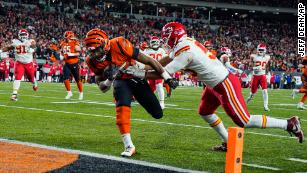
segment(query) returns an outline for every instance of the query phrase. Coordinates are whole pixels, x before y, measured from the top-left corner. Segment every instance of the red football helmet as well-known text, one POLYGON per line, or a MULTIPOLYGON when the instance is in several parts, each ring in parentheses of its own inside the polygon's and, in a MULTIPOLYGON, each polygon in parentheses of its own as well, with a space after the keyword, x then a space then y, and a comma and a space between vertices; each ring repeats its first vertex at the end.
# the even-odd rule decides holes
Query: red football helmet
POLYGON ((212 41, 205 41, 204 44, 205 47, 210 50, 211 48, 212 50, 213 46, 211 42, 212 41))
POLYGON ((267 50, 267 48, 265 44, 263 43, 262 43, 258 45, 257 48, 257 53, 260 55, 265 55, 265 54, 267 50))
POLYGON ((18 38, 23 41, 29 38, 29 34, 27 30, 26 29, 22 29, 20 30, 19 30, 18 34, 18 38))
POLYGON ((152 48, 156 49, 160 47, 160 39, 156 36, 152 36, 154 37, 151 37, 149 44, 151 48, 152 48))
POLYGON ((171 22, 164 25, 163 29, 162 27, 161 37, 162 35, 163 44, 169 46, 171 48, 173 48, 178 42, 178 40, 187 35, 186 30, 183 24, 182 24, 178 22, 171 22))
POLYGON ((231 56, 232 54, 231 50, 227 47, 222 47, 221 49, 221 53, 225 53, 226 55, 231 56))

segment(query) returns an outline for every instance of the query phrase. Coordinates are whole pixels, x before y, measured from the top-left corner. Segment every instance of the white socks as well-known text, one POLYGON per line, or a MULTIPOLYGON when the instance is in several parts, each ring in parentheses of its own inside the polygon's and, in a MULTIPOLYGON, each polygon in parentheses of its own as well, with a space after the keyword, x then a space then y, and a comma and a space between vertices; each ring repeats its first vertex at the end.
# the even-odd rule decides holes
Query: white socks
POLYGON ((122 138, 125 148, 130 147, 134 147, 134 146, 131 139, 130 133, 125 133, 127 134, 123 134, 122 137, 122 138))
POLYGON ((268 93, 267 89, 263 89, 262 92, 264 104, 265 109, 266 108, 268 108, 268 93))
POLYGON ((270 117, 263 115, 251 115, 250 118, 249 122, 244 126, 247 128, 280 128, 286 130, 287 128, 287 124, 288 124, 287 120, 283 120, 270 117))
POLYGON ((13 85, 13 94, 17 94, 18 91, 20 87, 20 80, 14 80, 13 85))
POLYGON ((205 121, 209 123, 209 124, 219 135, 223 141, 223 142, 227 143, 228 138, 228 134, 227 130, 224 125, 221 119, 215 114, 211 114, 211 115, 202 116, 202 117, 205 121))
POLYGON ((164 102, 164 96, 165 98, 164 92, 163 85, 164 84, 160 83, 156 85, 156 89, 160 102, 164 102))

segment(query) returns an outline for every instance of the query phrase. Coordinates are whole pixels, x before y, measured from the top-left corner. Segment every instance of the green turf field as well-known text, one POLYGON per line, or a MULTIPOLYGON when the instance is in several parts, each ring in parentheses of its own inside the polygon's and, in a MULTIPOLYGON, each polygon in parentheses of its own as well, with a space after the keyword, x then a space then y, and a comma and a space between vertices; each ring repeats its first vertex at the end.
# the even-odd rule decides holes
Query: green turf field
MULTIPOLYGON (((64 100, 66 93, 62 84, 52 84, 40 83, 38 92, 34 93, 30 84, 22 82, 19 94, 19 102, 10 102, 10 95, 13 83, 0 83, 0 138, 5 138, 73 149, 118 156, 123 150, 123 145, 115 123, 115 112, 111 90, 105 94, 101 93, 95 85, 84 85, 84 101, 78 102, 78 93, 74 92, 73 100, 68 101, 64 100)), ((213 152, 210 147, 220 143, 220 140, 215 132, 198 116, 197 111, 201 93, 201 88, 178 88, 173 93, 172 97, 166 101, 166 106, 164 118, 158 120, 154 119, 136 103, 133 107, 131 119, 132 138, 138 153, 133 159, 141 160, 188 169, 215 172, 223 172, 225 161, 225 153, 213 152)), ((300 145, 295 138, 290 138, 287 132, 279 129, 246 129, 245 133, 243 163, 269 167, 267 168, 257 168, 245 165, 243 169, 243 173, 276 172, 307 172, 307 163, 287 160, 293 158, 307 160, 307 141, 300 145), (281 170, 270 170, 277 168, 281 170)), ((307 110, 296 110, 296 104, 300 97, 292 100, 290 90, 269 90, 269 101, 271 111, 267 114, 273 117, 287 118, 293 115, 301 116, 303 128, 307 134, 307 110)), ((264 114, 262 103, 262 95, 260 91, 248 107, 251 114, 264 114)), ((236 126, 220 107, 217 113, 227 127, 236 126)), ((73 91, 77 91, 76 85, 72 85, 73 91)), ((245 98, 249 91, 244 89, 245 98)))

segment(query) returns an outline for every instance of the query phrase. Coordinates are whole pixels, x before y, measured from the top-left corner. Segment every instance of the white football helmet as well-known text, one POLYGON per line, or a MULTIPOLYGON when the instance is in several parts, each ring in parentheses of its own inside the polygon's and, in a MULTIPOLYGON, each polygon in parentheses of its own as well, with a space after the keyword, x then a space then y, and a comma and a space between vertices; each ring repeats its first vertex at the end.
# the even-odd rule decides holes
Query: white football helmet
POLYGON ((227 47, 222 47, 221 50, 221 52, 226 54, 228 56, 232 56, 232 54, 231 50, 227 47))
POLYGON ((26 29, 22 29, 20 30, 19 30, 18 34, 18 38, 23 41, 27 40, 29 37, 29 33, 26 29))
POLYGON ((150 47, 156 49, 160 47, 160 40, 157 36, 153 36, 153 38, 152 36, 149 43, 150 45, 150 47))
POLYGON ((267 48, 265 44, 263 43, 262 43, 258 45, 257 48, 257 53, 262 56, 264 56, 266 54, 267 48))

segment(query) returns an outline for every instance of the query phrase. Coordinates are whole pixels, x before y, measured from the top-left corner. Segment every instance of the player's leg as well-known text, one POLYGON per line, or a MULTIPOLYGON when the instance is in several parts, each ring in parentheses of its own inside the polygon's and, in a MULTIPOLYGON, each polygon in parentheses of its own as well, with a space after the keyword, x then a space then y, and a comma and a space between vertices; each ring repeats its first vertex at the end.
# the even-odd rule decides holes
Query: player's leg
POLYGON ((219 151, 227 151, 227 147, 228 133, 222 121, 215 113, 216 110, 221 103, 219 99, 219 96, 214 91, 214 90, 208 87, 204 88, 198 111, 200 116, 216 131, 222 140, 222 145, 220 145, 213 147, 214 150, 219 151))
POLYGON ((299 140, 299 142, 302 142, 304 137, 300 124, 299 118, 296 116, 292 117, 287 120, 279 119, 270 117, 263 115, 250 115, 248 111, 242 95, 241 88, 236 77, 230 74, 228 78, 216 87, 213 89, 222 95, 222 101, 224 109, 226 112, 238 126, 242 127, 251 128, 278 128, 286 130, 290 133, 294 134, 299 140))
POLYGON ((252 101, 254 97, 254 96, 256 93, 258 89, 259 83, 259 76, 257 76, 253 75, 251 83, 250 92, 250 94, 248 98, 247 99, 247 104, 251 102, 249 101, 252 101))
POLYGON ((72 74, 77 84, 77 85, 79 92, 79 98, 77 99, 82 100, 83 100, 83 90, 82 81, 80 80, 79 73, 79 66, 77 62, 76 64, 72 64, 71 71, 72 74))
POLYGON ((157 91, 156 90, 156 84, 155 80, 149 79, 148 82, 150 87, 153 92, 157 91))
POLYGON ((298 109, 304 109, 304 103, 307 99, 307 89, 303 88, 301 88, 300 91, 300 93, 304 93, 304 94, 301 99, 297 106, 298 109))
POLYGON ((134 78, 136 79, 127 80, 128 82, 129 87, 131 88, 132 94, 133 94, 135 98, 140 104, 149 114, 156 119, 159 119, 163 117, 163 112, 160 105, 158 100, 154 93, 152 91, 149 85, 145 80, 138 79, 134 78))
POLYGON ((16 101, 18 100, 17 93, 18 95, 18 91, 20 87, 22 77, 24 74, 24 69, 23 64, 17 61, 15 63, 15 68, 14 66, 15 72, 14 71, 15 78, 13 84, 13 92, 11 98, 12 101, 16 101))
POLYGON ((156 91, 158 95, 160 104, 162 109, 166 108, 165 107, 164 100, 165 97, 163 85, 163 80, 156 80, 156 91))
POLYGON ((69 77, 70 79, 70 67, 71 65, 67 63, 65 63, 65 65, 63 67, 63 74, 64 74, 63 78, 65 87, 67 91, 67 95, 66 95, 65 99, 70 99, 73 95, 71 91, 70 82, 69 77))
POLYGON ((265 111, 269 111, 268 102, 268 98, 269 100, 268 95, 268 89, 267 91, 268 86, 267 82, 266 77, 264 74, 262 77, 261 75, 260 81, 260 85, 262 89, 262 93, 263 99, 264 109, 265 111))
POLYGON ((130 131, 130 127, 131 101, 132 93, 128 84, 126 80, 115 80, 113 84, 114 89, 113 92, 116 103, 116 124, 121 134, 125 149, 121 154, 123 156, 129 157, 135 154, 136 150, 131 138, 130 131))
POLYGON ((33 63, 31 62, 32 63, 24 64, 24 66, 25 72, 29 80, 33 85, 33 90, 36 91, 38 90, 38 86, 37 82, 35 78, 35 71, 33 63))

